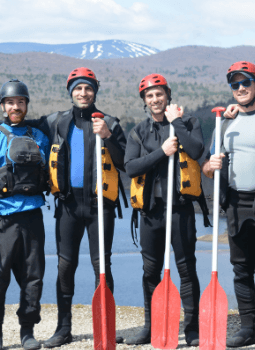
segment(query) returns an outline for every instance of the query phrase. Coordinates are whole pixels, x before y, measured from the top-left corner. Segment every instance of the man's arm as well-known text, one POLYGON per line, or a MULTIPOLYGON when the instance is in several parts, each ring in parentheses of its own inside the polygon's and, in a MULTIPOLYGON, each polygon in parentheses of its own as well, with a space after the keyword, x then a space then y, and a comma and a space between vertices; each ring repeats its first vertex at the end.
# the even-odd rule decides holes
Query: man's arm
POLYGON ((185 120, 186 119, 183 115, 183 108, 181 107, 179 108, 177 104, 172 104, 166 107, 165 115, 169 122, 173 125, 175 130, 175 134, 178 138, 185 151, 191 158, 195 160, 199 159, 202 155, 204 150, 204 143, 200 124, 198 119, 194 118, 192 119, 194 120, 192 129, 189 131, 186 125, 185 120))
POLYGON ((167 156, 174 154, 177 150, 177 137, 172 138, 168 138, 163 144, 163 145, 156 150, 148 154, 141 155, 141 147, 139 143, 133 139, 130 132, 128 138, 125 157, 125 163, 126 171, 129 177, 133 178, 144 174, 148 172, 158 163, 167 156))
POLYGON ((46 135, 49 137, 50 135, 50 130, 47 118, 47 116, 43 116, 38 119, 26 120, 25 119, 26 124, 32 127, 36 128, 40 130, 46 135))
POLYGON ((237 115, 239 111, 239 105, 237 104, 230 104, 227 108, 223 115, 225 118, 234 119, 237 115))
POLYGON ((123 131, 119 123, 117 118, 115 118, 115 122, 113 124, 113 130, 109 129, 107 124, 103 118, 98 118, 96 117, 91 119, 93 123, 93 130, 94 134, 98 134, 103 140, 106 146, 110 153, 113 162, 116 167, 121 170, 125 171, 124 164, 124 159, 126 144, 126 139, 123 131))
POLYGON ((226 156, 222 153, 218 156, 214 154, 209 158, 211 159, 207 159, 203 162, 201 167, 204 174, 206 176, 209 178, 213 178, 215 170, 221 169, 222 167, 222 158, 226 156))
POLYGON ((113 162, 115 166, 119 169, 123 171, 125 171, 124 164, 124 160, 126 145, 126 138, 123 131, 121 127, 118 123, 114 128, 109 138, 104 138, 103 140, 106 146, 110 153, 113 162))
POLYGON ((201 129, 200 124, 198 119, 196 119, 196 120, 191 131, 188 131, 187 127, 182 119, 183 118, 176 118, 172 123, 175 129, 175 133, 178 138, 180 143, 183 147, 184 151, 194 160, 195 160, 199 159, 202 155, 204 150, 204 143, 201 129))

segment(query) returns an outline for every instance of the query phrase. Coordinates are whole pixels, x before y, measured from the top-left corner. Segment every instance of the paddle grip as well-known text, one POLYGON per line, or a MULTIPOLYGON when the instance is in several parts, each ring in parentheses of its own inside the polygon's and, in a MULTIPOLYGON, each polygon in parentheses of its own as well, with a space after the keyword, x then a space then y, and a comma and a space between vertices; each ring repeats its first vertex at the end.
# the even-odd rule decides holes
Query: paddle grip
POLYGON ((211 110, 212 113, 216 113, 216 118, 219 117, 221 118, 221 112, 223 112, 227 109, 223 107, 216 107, 211 110))
POLYGON ((98 112, 94 112, 91 116, 93 118, 104 118, 104 115, 102 113, 98 112))

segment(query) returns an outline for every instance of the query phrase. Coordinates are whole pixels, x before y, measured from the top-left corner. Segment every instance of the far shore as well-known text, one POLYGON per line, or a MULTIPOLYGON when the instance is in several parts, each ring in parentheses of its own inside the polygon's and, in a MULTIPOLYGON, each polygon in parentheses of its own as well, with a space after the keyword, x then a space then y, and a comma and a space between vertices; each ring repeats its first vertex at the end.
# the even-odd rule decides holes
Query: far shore
MULTIPOLYGON (((228 234, 227 229, 224 233, 218 236, 218 243, 223 244, 228 244, 228 234)), ((210 242, 212 242, 213 235, 212 234, 208 234, 203 236, 197 237, 198 242, 199 241, 210 242)))

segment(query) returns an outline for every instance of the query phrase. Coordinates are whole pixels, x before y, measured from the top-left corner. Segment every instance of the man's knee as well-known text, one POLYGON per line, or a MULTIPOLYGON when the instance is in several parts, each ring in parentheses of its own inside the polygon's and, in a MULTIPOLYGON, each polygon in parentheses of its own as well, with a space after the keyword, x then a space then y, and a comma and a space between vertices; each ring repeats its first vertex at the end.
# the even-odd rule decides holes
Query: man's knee
POLYGON ((64 259, 65 258, 59 257, 58 270, 58 286, 63 294, 72 295, 74 291, 74 277, 75 269, 71 262, 64 259))

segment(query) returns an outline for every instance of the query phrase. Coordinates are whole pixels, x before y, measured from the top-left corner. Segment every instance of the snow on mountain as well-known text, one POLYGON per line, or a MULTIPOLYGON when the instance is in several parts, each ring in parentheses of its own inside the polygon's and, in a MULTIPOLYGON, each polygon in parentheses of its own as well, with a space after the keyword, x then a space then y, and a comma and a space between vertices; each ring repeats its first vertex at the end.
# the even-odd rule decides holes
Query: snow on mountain
POLYGON ((42 52, 55 53, 76 58, 89 59, 121 58, 128 57, 148 56, 160 52, 158 49, 144 45, 127 41, 119 40, 106 40, 102 41, 92 41, 75 44, 44 44, 23 42, 17 43, 18 42, 0 43, 0 52, 8 54, 12 54, 24 52, 42 52))

